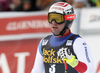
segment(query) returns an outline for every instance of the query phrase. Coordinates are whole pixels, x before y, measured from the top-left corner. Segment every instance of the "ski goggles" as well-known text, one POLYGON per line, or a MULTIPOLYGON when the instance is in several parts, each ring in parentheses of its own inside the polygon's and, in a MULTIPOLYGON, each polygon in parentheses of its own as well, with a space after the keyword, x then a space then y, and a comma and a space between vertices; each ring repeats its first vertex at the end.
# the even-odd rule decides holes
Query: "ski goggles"
POLYGON ((71 20, 76 18, 76 15, 75 14, 69 15, 65 15, 58 13, 49 13, 48 16, 48 22, 51 23, 52 23, 53 20, 58 24, 64 23, 66 20, 71 20))

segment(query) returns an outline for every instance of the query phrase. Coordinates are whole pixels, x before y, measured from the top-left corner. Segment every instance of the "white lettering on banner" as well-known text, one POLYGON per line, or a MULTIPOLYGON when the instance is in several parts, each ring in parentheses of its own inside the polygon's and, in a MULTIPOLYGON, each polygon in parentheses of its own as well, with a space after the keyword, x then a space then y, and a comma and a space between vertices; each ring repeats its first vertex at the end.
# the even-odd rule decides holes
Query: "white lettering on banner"
POLYGON ((1 68, 3 73, 10 73, 10 71, 7 61, 6 56, 3 52, 0 56, 0 68, 1 68))
POLYGON ((6 30, 9 30, 7 31, 12 30, 17 30, 24 29, 28 29, 33 28, 31 29, 44 28, 49 28, 49 24, 48 24, 47 20, 33 20, 31 21, 23 21, 13 22, 9 22, 7 25, 6 30))
POLYGON ((25 57, 30 55, 30 53, 29 52, 25 52, 23 53, 15 53, 14 56, 17 57, 18 57, 18 58, 17 71, 17 73, 26 73, 24 72, 25 70, 25 57))

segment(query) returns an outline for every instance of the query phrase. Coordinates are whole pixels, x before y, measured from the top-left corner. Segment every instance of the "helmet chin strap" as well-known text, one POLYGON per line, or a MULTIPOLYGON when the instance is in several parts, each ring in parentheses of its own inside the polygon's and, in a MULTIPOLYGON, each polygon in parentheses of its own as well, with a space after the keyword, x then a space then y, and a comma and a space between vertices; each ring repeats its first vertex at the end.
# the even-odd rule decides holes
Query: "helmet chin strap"
POLYGON ((61 31, 59 35, 63 36, 65 33, 67 28, 68 30, 68 28, 69 27, 65 26, 62 31, 61 31))

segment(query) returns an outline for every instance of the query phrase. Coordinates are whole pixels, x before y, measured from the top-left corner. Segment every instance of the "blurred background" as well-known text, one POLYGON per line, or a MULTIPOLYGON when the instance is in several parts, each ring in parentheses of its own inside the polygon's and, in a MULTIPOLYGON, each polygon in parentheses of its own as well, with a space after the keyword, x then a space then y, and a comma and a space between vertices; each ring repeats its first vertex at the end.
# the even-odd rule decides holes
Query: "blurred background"
POLYGON ((92 55, 93 57, 95 68, 95 73, 100 73, 100 51, 99 47, 100 35, 100 0, 0 0, 0 73, 30 73, 34 65, 35 56, 37 49, 37 47, 41 39, 46 36, 50 34, 52 34, 50 30, 49 25, 47 19, 47 15, 49 7, 54 3, 59 1, 66 2, 72 5, 74 8, 76 16, 76 18, 73 23, 71 30, 74 33, 81 35, 86 41, 89 46, 90 46, 92 55))

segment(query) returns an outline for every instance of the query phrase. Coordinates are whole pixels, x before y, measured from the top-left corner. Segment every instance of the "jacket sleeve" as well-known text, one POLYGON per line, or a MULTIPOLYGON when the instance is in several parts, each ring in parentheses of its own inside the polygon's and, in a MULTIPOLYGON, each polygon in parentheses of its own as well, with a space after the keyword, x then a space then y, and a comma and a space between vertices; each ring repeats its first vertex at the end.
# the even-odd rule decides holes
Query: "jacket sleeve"
POLYGON ((73 47, 75 53, 78 59, 78 65, 76 67, 74 67, 78 72, 80 72, 80 73, 94 73, 94 63, 93 63, 93 59, 92 58, 91 52, 89 47, 87 44, 82 38, 78 38, 74 41, 73 47), (83 70, 85 70, 83 71, 83 70), (83 72, 82 71, 83 71, 83 72), (85 72, 84 72, 85 71, 85 72))
POLYGON ((31 72, 32 73, 44 73, 45 68, 44 70, 43 58, 41 49, 41 45, 42 39, 40 43, 39 43, 36 55, 34 66, 31 72))

